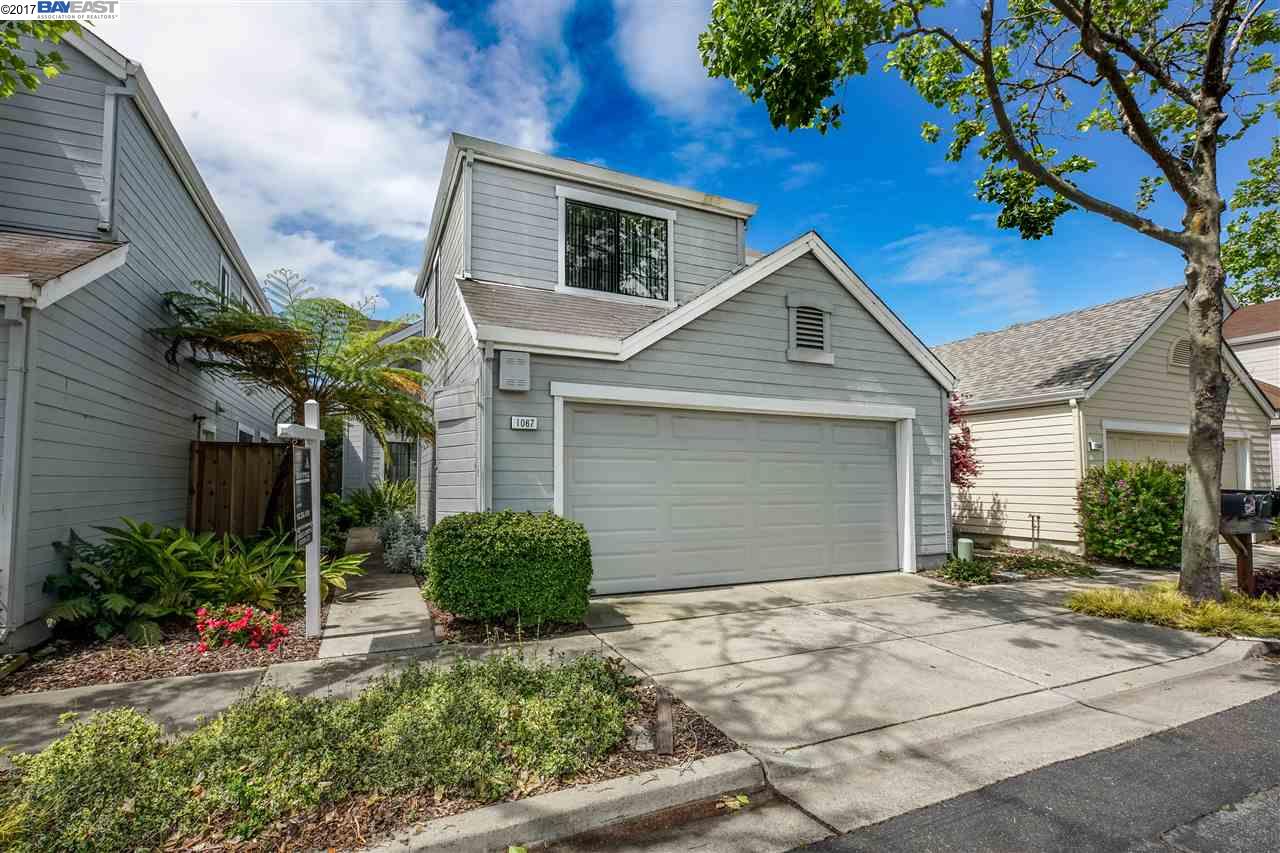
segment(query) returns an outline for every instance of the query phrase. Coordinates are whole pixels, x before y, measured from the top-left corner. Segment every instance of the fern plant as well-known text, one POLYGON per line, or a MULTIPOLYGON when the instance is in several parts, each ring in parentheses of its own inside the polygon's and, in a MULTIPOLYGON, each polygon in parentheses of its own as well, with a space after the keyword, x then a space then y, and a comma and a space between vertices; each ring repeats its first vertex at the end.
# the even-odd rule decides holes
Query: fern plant
POLYGON ((80 623, 103 641, 122 632, 135 644, 148 645, 159 641, 161 634, 158 619, 167 615, 166 608, 152 598, 152 589, 146 584, 142 567, 129 560, 118 560, 113 547, 90 545, 72 531, 67 543, 55 543, 54 547, 69 562, 66 573, 47 577, 44 589, 59 600, 46 614, 46 622, 51 628, 60 623, 80 623))

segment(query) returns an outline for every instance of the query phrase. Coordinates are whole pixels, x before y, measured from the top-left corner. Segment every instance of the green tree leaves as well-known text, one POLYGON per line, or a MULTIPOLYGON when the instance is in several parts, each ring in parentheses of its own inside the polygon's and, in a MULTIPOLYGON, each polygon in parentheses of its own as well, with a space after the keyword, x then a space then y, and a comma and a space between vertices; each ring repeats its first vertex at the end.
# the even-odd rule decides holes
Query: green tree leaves
POLYGON ((73 21, 51 21, 7 20, 0 23, 0 100, 14 96, 20 85, 31 92, 39 87, 41 76, 51 80, 67 67, 58 51, 43 51, 36 46, 43 42, 58 44, 67 33, 80 34, 80 25, 73 21), (25 49, 33 54, 34 61, 29 62, 22 56, 25 49))
POLYGON ((1232 292, 1242 303, 1253 303, 1280 296, 1280 138, 1274 138, 1270 155, 1249 160, 1251 176, 1239 184, 1231 202, 1231 210, 1240 212, 1227 226, 1228 237, 1223 246, 1223 266, 1232 277, 1232 292))

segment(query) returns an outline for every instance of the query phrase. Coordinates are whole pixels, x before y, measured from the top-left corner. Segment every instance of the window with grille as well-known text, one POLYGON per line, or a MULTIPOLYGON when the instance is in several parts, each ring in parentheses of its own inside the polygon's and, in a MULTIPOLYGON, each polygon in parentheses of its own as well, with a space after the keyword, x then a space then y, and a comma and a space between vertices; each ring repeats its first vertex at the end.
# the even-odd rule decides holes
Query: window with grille
POLYGON ((663 301, 669 300, 669 221, 659 218, 570 199, 565 199, 565 285, 570 288, 663 301))
POLYGON ((834 358, 831 345, 831 305, 825 300, 806 294, 792 294, 787 295, 789 331, 789 342, 787 356, 789 360, 825 364, 834 364, 834 358))
POLYGON ((388 442, 387 466, 387 479, 391 481, 415 481, 417 464, 416 444, 412 442, 393 442, 388 442))

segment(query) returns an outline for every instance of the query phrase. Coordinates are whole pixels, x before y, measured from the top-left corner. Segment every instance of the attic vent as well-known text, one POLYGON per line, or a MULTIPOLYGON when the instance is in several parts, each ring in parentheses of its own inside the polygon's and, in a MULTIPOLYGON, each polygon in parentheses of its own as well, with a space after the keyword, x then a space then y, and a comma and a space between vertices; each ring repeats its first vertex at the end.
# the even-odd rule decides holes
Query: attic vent
POLYGON ((1180 338, 1171 345, 1169 355, 1169 368, 1185 369, 1189 368, 1190 362, 1191 345, 1189 338, 1180 338))
POLYGON ((821 350, 826 350, 826 338, 824 312, 819 309, 807 306, 795 308, 795 346, 802 348, 821 350))
POLYGON ((793 294, 787 294, 789 331, 787 356, 788 360, 833 365, 834 357, 831 346, 831 318, 832 306, 827 301, 809 294, 793 294))

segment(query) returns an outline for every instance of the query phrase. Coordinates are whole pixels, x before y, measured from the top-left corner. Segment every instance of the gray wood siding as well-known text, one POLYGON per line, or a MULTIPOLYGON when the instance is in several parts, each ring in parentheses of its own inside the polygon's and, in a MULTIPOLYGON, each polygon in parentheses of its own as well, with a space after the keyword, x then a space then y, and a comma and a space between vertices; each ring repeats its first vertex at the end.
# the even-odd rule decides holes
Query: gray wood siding
POLYGON ((342 498, 348 498, 351 493, 368 485, 368 472, 366 450, 365 427, 354 419, 347 422, 344 427, 342 467, 342 498))
POLYGON ((452 514, 476 510, 477 423, 476 418, 476 385, 480 372, 480 354, 469 330, 455 277, 463 269, 465 197, 459 192, 448 212, 439 250, 438 279, 432 278, 424 297, 425 328, 430 332, 438 321, 438 335, 445 348, 444 360, 425 366, 433 381, 427 389, 427 399, 434 405, 437 434, 434 454, 420 447, 419 494, 431 496, 433 487, 436 503, 434 516, 427 500, 419 499, 419 517, 425 524, 452 514), (434 484, 431 478, 431 463, 433 455, 436 467, 434 484), (438 318, 434 313, 438 303, 438 318))
MULTIPOLYGON (((479 161, 473 165, 472 246, 471 273, 478 278, 554 289, 558 276, 558 201, 554 190, 557 184, 616 195, 620 194, 565 180, 479 161)), ((639 198, 633 200, 676 210, 674 245, 676 296, 682 304, 744 263, 735 218, 639 198)))
MULTIPOLYGON (((73 48, 64 44, 58 48, 70 69, 52 80, 44 79, 34 94, 20 87, 17 95, 0 102, 0 226, 96 237, 98 217, 97 201, 103 188, 102 161, 103 112, 105 87, 119 83, 73 48)), ((32 62, 35 54, 23 50, 23 57, 32 62)))
POLYGON ((914 453, 918 553, 925 556, 946 553, 945 472, 947 445, 943 413, 944 390, 893 339, 811 256, 805 256, 623 363, 533 355, 530 393, 494 392, 493 486, 495 507, 543 512, 553 508, 553 404, 548 390, 551 380, 733 394, 868 402, 913 406, 916 410, 914 453), (790 291, 808 291, 834 301, 832 328, 835 366, 788 362, 786 293, 790 291), (532 415, 540 418, 538 431, 511 431, 511 415, 532 415))
MULTIPOLYGON (((28 439, 31 479, 23 546, 25 558, 25 619, 36 619, 47 603, 40 589, 46 575, 62 569, 50 543, 65 538, 72 527, 88 539, 97 537, 92 525, 116 524, 121 516, 170 525, 185 522, 190 441, 197 435, 193 415, 205 415, 221 440, 236 440, 238 422, 274 435, 276 395, 212 378, 187 365, 173 367, 164 362, 164 344, 148 332, 172 321, 161 305, 166 290, 190 288, 192 280, 216 281, 220 270, 221 248, 131 101, 120 100, 116 201, 117 237, 131 244, 127 264, 40 313, 29 391, 33 396, 34 430, 28 439)), ((234 288, 244 287, 233 271, 234 288)))

